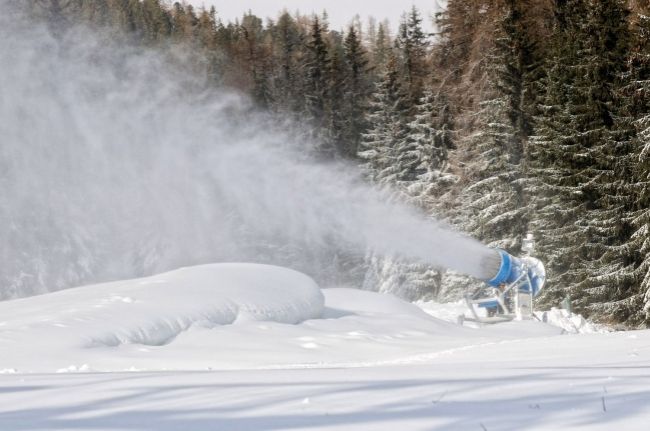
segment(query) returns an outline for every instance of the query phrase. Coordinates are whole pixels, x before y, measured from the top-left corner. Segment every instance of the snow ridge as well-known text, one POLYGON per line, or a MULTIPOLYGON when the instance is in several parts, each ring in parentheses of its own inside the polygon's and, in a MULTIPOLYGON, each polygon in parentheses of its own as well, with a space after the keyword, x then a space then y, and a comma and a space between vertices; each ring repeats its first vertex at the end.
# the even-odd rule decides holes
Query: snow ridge
POLYGON ((88 286, 25 299, 0 303, 0 313, 9 323, 2 327, 3 334, 15 335, 38 332, 46 339, 52 336, 65 339, 74 344, 80 343, 85 347, 114 347, 124 344, 141 344, 147 346, 160 346, 170 343, 181 333, 194 326, 210 328, 248 320, 294 324, 321 316, 324 309, 324 299, 317 284, 307 276, 292 270, 267 265, 227 263, 189 267, 137 280, 129 280, 88 286))

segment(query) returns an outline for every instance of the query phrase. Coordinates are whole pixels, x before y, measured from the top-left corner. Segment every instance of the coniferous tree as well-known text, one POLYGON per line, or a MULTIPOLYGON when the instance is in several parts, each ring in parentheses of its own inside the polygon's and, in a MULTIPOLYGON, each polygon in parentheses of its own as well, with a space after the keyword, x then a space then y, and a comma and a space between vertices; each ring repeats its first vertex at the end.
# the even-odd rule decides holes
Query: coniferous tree
POLYGON ((328 95, 327 74, 329 67, 329 54, 320 19, 314 16, 311 26, 308 38, 307 47, 307 53, 305 67, 305 116, 308 125, 312 133, 312 139, 317 142, 321 142, 319 152, 324 156, 329 157, 333 156, 334 151, 330 143, 326 141, 324 134, 326 124, 324 120, 325 118, 326 100, 328 95))
POLYGON ((449 173, 449 153, 454 147, 452 132, 453 126, 448 104, 442 94, 437 94, 428 88, 415 108, 416 112, 413 120, 409 125, 409 136, 420 155, 420 162, 417 166, 419 171, 416 182, 408 186, 408 194, 417 201, 420 206, 435 213, 440 210, 439 204, 441 195, 457 180, 457 176, 449 173))
POLYGON ((422 19, 417 8, 413 6, 409 14, 404 17, 400 25, 398 36, 395 43, 401 54, 405 78, 409 96, 412 105, 416 104, 422 95, 425 79, 428 74, 427 65, 427 49, 428 43, 427 38, 422 29, 422 19))
POLYGON ((620 121, 623 117, 617 95, 623 85, 622 76, 629 49, 629 34, 628 11, 623 1, 619 0, 600 1, 591 6, 585 31, 592 36, 585 48, 585 68, 582 76, 577 79, 578 89, 585 92, 588 106, 593 112, 583 111, 578 115, 589 118, 591 128, 588 132, 585 151, 590 166, 582 171, 586 174, 581 187, 582 195, 587 198, 585 218, 578 223, 579 227, 586 231, 587 241, 584 246, 586 255, 584 281, 576 286, 575 302, 584 313, 601 320, 613 319, 623 321, 627 313, 621 305, 632 297, 631 285, 625 281, 630 256, 621 249, 631 234, 629 223, 625 221, 630 175, 620 175, 626 171, 625 157, 629 152, 634 130, 626 121, 620 121))
POLYGON ((195 33, 194 33, 198 20, 192 6, 191 5, 185 6, 178 2, 174 2, 172 15, 173 19, 172 24, 172 35, 175 40, 179 42, 190 42, 194 40, 195 33))
POLYGON ((488 97, 480 105, 478 130, 470 136, 467 145, 475 155, 468 167, 471 181, 461 199, 464 208, 469 210, 465 222, 468 231, 488 244, 503 248, 514 254, 519 251, 520 240, 527 230, 527 202, 524 195, 523 184, 525 177, 523 158, 528 118, 523 98, 527 67, 531 60, 526 55, 521 12, 515 0, 508 0, 506 4, 504 15, 500 22, 493 52, 488 58, 488 71, 491 90, 488 97))
POLYGON ((331 32, 330 39, 326 74, 325 111, 327 121, 325 125, 326 129, 326 140, 331 152, 329 156, 339 156, 344 154, 347 143, 344 132, 347 121, 345 109, 345 82, 346 78, 345 67, 346 69, 344 48, 340 35, 336 32, 331 32))
POLYGON ((639 293, 644 296, 643 301, 643 312, 637 309, 633 310, 638 317, 637 321, 642 319, 647 326, 650 321, 650 188, 648 184, 650 180, 650 19, 646 13, 639 16, 636 32, 637 43, 629 62, 631 71, 630 80, 634 85, 635 102, 631 110, 634 115, 638 136, 633 154, 635 159, 630 160, 634 170, 633 177, 635 181, 634 190, 634 202, 632 214, 632 225, 635 230, 627 247, 631 251, 636 251, 634 278, 639 293))
POLYGON ((579 41, 577 35, 581 28, 583 16, 586 11, 582 3, 574 0, 566 4, 558 5, 555 32, 552 42, 551 56, 546 65, 546 75, 542 82, 545 92, 536 122, 535 134, 531 139, 528 155, 530 159, 531 175, 527 190, 533 201, 533 212, 531 216, 531 226, 537 237, 542 238, 538 245, 538 251, 549 272, 549 279, 544 293, 548 302, 559 302, 564 296, 564 289, 568 283, 561 278, 571 270, 571 260, 566 258, 571 246, 576 247, 584 242, 584 238, 577 235, 572 229, 577 217, 577 208, 568 206, 565 201, 571 195, 568 185, 564 187, 561 183, 563 178, 570 178, 571 168, 568 156, 559 152, 568 147, 563 144, 563 133, 570 130, 573 125, 565 107, 569 102, 568 92, 575 78, 571 65, 576 59, 579 41), (566 190, 568 196, 561 197, 559 191, 566 190))
POLYGON ((250 82, 250 93, 259 106, 266 107, 270 97, 267 76, 268 60, 267 62, 268 52, 265 45, 265 33, 263 24, 261 19, 249 12, 245 14, 239 26, 238 37, 240 56, 244 68, 248 71, 250 82))
POLYGON ((370 68, 375 71, 376 76, 380 76, 384 72, 391 55, 390 38, 388 26, 384 21, 378 25, 375 39, 372 41, 371 50, 371 57, 370 68))
POLYGON ((362 168, 369 178, 380 185, 387 185, 396 183, 399 169, 396 162, 399 155, 397 149, 407 138, 407 97, 401 83, 396 59, 393 57, 389 62, 382 80, 378 83, 375 91, 371 97, 370 110, 366 118, 369 127, 367 132, 362 135, 359 156, 363 163, 362 168))
POLYGON ((295 20, 285 11, 279 18, 276 24, 270 29, 273 42, 274 54, 274 72, 271 78, 271 86, 273 109, 284 114, 298 113, 304 105, 304 101, 300 97, 303 90, 302 70, 300 68, 300 56, 303 54, 301 48, 304 44, 304 36, 295 20))
POLYGON ((623 148, 628 153, 620 157, 617 173, 620 178, 630 180, 621 190, 625 198, 623 202, 625 212, 619 222, 629 229, 629 237, 624 246, 618 248, 619 253, 624 259, 621 270, 608 280, 612 288, 617 294, 617 300, 603 305, 616 321, 625 322, 631 325, 647 324, 650 320, 650 235, 650 189, 648 185, 650 167, 650 18, 646 15, 648 11, 639 11, 635 19, 633 36, 634 42, 630 51, 626 72, 623 77, 625 84, 619 92, 619 98, 626 111, 618 119, 624 126, 633 125, 636 133, 623 148))
MULTIPOLYGON (((372 112, 368 115, 369 131, 362 136, 360 158, 364 161, 363 168, 369 177, 378 184, 393 189, 395 194, 401 199, 408 198, 413 186, 431 180, 425 175, 434 169, 434 164, 438 162, 442 163, 442 149, 434 147, 436 143, 441 143, 440 136, 433 131, 430 123, 433 119, 432 97, 424 99, 415 121, 408 123, 408 95, 399 79, 397 60, 393 57, 388 63, 386 72, 370 102, 372 112), (416 134, 409 133, 417 130, 416 134)), ((366 259, 368 268, 364 282, 364 288, 394 294, 408 300, 423 299, 432 299, 437 297, 441 283, 441 274, 438 270, 421 264, 406 262, 394 257, 376 255, 371 251, 366 259)))
POLYGON ((347 157, 356 157, 362 133, 365 127, 364 111, 368 96, 369 88, 366 75, 368 64, 365 51, 360 41, 356 30, 351 26, 345 38, 344 45, 345 69, 343 85, 343 105, 342 109, 344 118, 341 134, 342 144, 341 153, 347 157))
POLYGON ((599 296, 603 301, 613 293, 602 283, 607 277, 602 276, 618 271, 621 264, 606 249, 620 245, 621 237, 614 226, 622 208, 616 203, 618 186, 615 172, 620 138, 626 133, 617 128, 613 104, 614 90, 624 62, 627 39, 625 11, 619 0, 610 0, 593 5, 581 0, 570 0, 559 6, 553 55, 546 80, 546 97, 531 150, 534 179, 531 191, 537 202, 533 226, 544 239, 540 244, 550 270, 550 288, 545 296, 548 302, 556 301, 567 294, 571 295, 580 309, 587 311, 589 297, 599 296))

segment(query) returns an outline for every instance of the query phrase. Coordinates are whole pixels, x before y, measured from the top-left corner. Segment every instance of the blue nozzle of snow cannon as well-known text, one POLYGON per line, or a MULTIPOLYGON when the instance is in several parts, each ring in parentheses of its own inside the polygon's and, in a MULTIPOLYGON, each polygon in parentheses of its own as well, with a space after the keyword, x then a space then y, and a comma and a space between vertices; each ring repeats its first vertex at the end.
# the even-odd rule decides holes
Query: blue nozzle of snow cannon
POLYGON ((497 287, 501 284, 509 282, 510 275, 512 270, 512 262, 514 258, 504 251, 505 250, 497 249, 495 250, 500 254, 501 262, 499 270, 497 274, 491 279, 487 283, 492 286, 497 287))
POLYGON ((545 270, 543 264, 537 259, 531 257, 517 258, 512 256, 503 250, 497 249, 501 259, 501 263, 497 274, 491 279, 486 282, 490 285, 496 287, 502 284, 509 284, 521 279, 523 282, 518 289, 522 292, 532 292, 535 297, 543 287, 545 280, 545 270), (525 271, 527 272, 528 278, 525 278, 525 271))

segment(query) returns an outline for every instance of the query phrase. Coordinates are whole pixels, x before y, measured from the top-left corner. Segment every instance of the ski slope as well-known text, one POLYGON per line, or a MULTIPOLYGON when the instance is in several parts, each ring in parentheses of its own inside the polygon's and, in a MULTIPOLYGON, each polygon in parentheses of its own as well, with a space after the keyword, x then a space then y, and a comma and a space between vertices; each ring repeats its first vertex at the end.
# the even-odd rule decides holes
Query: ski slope
POLYGON ((321 290, 308 276, 284 268, 247 264, 217 264, 182 269, 151 277, 90 286, 0 304, 0 430, 392 430, 646 430, 650 419, 650 331, 603 332, 553 311, 549 316, 550 325, 536 321, 514 322, 479 328, 460 327, 454 323, 460 304, 407 304, 391 296, 345 288, 321 290))

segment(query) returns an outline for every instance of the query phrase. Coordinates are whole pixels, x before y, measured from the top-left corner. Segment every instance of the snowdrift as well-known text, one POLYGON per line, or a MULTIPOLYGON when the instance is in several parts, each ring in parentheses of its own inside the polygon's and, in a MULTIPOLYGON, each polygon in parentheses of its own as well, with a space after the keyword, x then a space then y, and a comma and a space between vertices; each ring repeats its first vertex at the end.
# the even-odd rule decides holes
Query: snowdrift
POLYGON ((27 298, 0 303, 0 372, 41 372, 153 370, 183 370, 363 366, 388 363, 435 350, 442 350, 477 342, 479 334, 429 316, 416 306, 391 296, 351 289, 320 289, 310 277, 292 270, 267 265, 245 264, 216 264, 185 268, 151 277, 93 285, 27 298))
POLYGON ((268 265, 244 264, 213 264, 180 269, 147 278, 94 285, 18 300, 0 303, 0 316, 5 319, 3 331, 56 331, 55 336, 82 335, 86 346, 130 344, 134 343, 155 346, 165 344, 193 325, 211 326, 231 324, 239 319, 263 320, 294 324, 308 319, 320 317, 323 311, 324 299, 317 284, 307 276, 292 270, 268 265))
MULTIPOLYGON (((320 317, 324 309, 324 298, 317 284, 308 276, 289 269, 266 265, 229 263, 189 267, 145 278, 92 285, 19 300, 0 302, 0 343, 3 353, 3 363, 9 357, 23 356, 28 351, 47 355, 62 349, 116 347, 121 345, 162 346, 170 343, 180 334, 195 326, 209 328, 244 321, 269 321, 292 324, 320 317)), ((48 358, 38 354, 38 360, 47 362, 48 358)))

